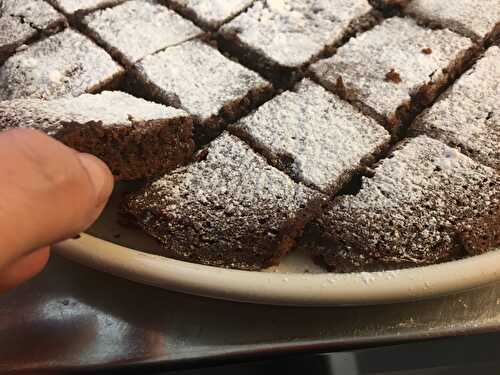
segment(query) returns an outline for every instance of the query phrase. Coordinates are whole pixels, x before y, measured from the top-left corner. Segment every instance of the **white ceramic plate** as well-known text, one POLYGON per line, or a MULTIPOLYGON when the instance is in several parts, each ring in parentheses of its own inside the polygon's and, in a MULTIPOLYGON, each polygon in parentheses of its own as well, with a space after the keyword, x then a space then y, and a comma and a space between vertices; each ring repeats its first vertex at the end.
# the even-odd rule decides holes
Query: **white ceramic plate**
POLYGON ((253 272, 223 269, 174 260, 156 255, 160 250, 156 242, 135 229, 125 228, 117 223, 118 192, 113 198, 108 208, 90 232, 77 239, 66 241, 58 246, 59 253, 82 264, 126 279, 174 291, 227 300, 278 305, 313 306, 356 305, 400 302, 440 296, 477 287, 500 280, 500 249, 483 255, 438 265, 395 271, 371 273, 339 274, 326 273, 315 265, 299 251, 291 254, 277 267, 261 272, 253 272))

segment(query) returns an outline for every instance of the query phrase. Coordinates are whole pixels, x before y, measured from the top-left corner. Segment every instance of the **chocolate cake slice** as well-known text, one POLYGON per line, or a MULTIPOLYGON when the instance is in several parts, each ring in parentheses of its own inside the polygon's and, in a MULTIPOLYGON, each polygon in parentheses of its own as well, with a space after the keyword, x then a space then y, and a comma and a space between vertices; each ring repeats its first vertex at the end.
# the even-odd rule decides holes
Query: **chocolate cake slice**
POLYGON ((341 196, 330 203, 328 208, 308 230, 308 245, 314 255, 335 272, 347 272, 377 270, 427 265, 455 259, 466 254, 479 254, 493 249, 500 244, 500 175, 494 170, 478 163, 441 142, 421 135, 399 146, 390 158, 384 159, 376 169, 374 177, 363 179, 361 189, 358 194, 341 196))
POLYGON ((59 13, 48 4, 41 0, 4 0, 0 2, 0 63, 4 60, 24 44, 29 42, 37 37, 41 35, 46 35, 54 33, 66 26, 66 21, 64 16, 59 13))
POLYGON ((431 30, 420 27, 413 19, 396 17, 388 19, 381 24, 351 40, 339 49, 333 57, 320 61, 313 66, 312 70, 318 80, 327 87, 353 103, 366 113, 376 118, 394 133, 398 133, 401 127, 416 110, 430 103, 436 96, 450 81, 454 77, 461 73, 476 51, 476 47, 471 40, 447 30, 431 30))
POLYGON ((197 162, 166 175, 129 197, 125 205, 125 211, 133 217, 146 232, 160 241, 167 256, 207 265, 250 270, 257 270, 276 263, 293 246, 295 238, 300 234, 305 224, 317 210, 322 198, 321 194, 293 181, 283 173, 267 164, 265 160, 256 154, 245 144, 234 136, 224 133, 209 146, 199 153, 197 162))
POLYGON ((40 130, 54 137, 67 145, 80 151, 93 154, 105 161, 118 179, 135 179, 156 176, 188 162, 192 157, 193 150, 192 129, 192 122, 189 116, 183 111, 143 100, 121 92, 105 92, 95 95, 85 94, 76 98, 72 97, 52 100, 22 99, 0 102, 0 131, 11 128, 28 127, 40 130))
POLYGON ((476 160, 500 171, 500 47, 491 47, 472 69, 462 76, 440 99, 437 103, 418 117, 411 129, 416 134, 425 134, 438 139, 454 147, 458 147, 463 153, 476 160))
POLYGON ((434 26, 444 27, 470 37, 478 41, 492 41, 500 36, 500 3, 496 0, 456 0, 451 3, 445 1, 427 0, 413 0, 405 11, 415 17, 427 24, 434 26))
POLYGON ((37 98, 50 99, 70 95, 77 96, 84 93, 94 93, 106 88, 111 87, 117 82, 124 72, 123 68, 116 64, 106 52, 97 46, 89 39, 73 30, 69 29, 36 43, 10 57, 0 69, 0 100, 10 100, 20 98, 37 98))
POLYGON ((201 143, 220 133, 221 126, 225 123, 232 122, 269 97, 272 90, 272 85, 260 77, 257 73, 253 72, 225 57, 213 47, 199 40, 193 40, 165 50, 145 58, 136 65, 136 73, 148 96, 164 103, 184 109, 196 117, 199 125, 195 127, 195 134, 201 143))
POLYGON ((301 68, 323 52, 336 46, 346 37, 375 23, 371 8, 367 0, 333 0, 329 1, 311 0, 269 0, 265 1, 256 1, 253 6, 220 29, 220 33, 226 42, 226 48, 237 55, 243 62, 262 73, 267 78, 279 82, 288 79, 293 80, 297 72, 293 70, 301 68))
POLYGON ((199 25, 207 29, 215 30, 223 24, 231 19, 243 11, 255 2, 255 0, 165 0, 168 5, 186 17, 192 20, 199 25))
POLYGON ((89 34, 125 65, 130 66, 146 56, 193 38, 202 32, 199 28, 166 7, 154 1, 145 1, 133 0, 118 6, 95 12, 84 18, 83 22, 89 34))
POLYGON ((263 105, 255 112, 229 128, 233 132, 246 140, 268 158, 273 165, 289 174, 293 179, 331 194, 339 191, 357 172, 362 172, 367 163, 371 163, 388 145, 391 137, 387 131, 374 120, 365 116, 348 103, 343 101, 310 80, 305 80, 297 86, 296 91, 287 91, 263 105))
POLYGON ((83 15, 102 8, 109 7, 125 2, 127 0, 46 0, 50 3, 63 12, 69 16, 81 17, 83 15))

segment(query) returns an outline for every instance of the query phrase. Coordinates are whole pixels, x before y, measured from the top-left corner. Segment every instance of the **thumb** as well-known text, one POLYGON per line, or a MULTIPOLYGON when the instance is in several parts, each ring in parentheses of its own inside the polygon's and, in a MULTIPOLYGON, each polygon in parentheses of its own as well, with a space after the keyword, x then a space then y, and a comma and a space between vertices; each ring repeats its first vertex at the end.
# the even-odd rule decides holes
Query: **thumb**
POLYGON ((91 155, 78 153, 53 139, 37 131, 26 129, 16 129, 0 133, 0 198, 0 262, 0 270, 33 251, 75 235, 88 228, 99 215, 104 207, 113 187, 113 178, 110 171, 104 163, 91 155))

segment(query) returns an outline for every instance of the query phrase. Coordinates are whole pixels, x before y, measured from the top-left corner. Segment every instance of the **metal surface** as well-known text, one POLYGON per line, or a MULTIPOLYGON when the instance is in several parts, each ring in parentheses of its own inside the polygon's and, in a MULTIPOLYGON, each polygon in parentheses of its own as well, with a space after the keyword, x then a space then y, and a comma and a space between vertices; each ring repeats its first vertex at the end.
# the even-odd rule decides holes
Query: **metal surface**
POLYGON ((133 283, 74 264, 55 255, 44 273, 31 282, 0 298, 0 372, 40 369, 47 370, 66 370, 70 368, 99 368, 134 364, 161 363, 172 366, 193 361, 242 358, 268 354, 301 351, 322 351, 379 345, 388 343, 469 333, 495 331, 500 328, 500 285, 490 286, 455 296, 428 301, 393 305, 349 308, 294 308, 263 306, 218 301, 177 294, 133 283))

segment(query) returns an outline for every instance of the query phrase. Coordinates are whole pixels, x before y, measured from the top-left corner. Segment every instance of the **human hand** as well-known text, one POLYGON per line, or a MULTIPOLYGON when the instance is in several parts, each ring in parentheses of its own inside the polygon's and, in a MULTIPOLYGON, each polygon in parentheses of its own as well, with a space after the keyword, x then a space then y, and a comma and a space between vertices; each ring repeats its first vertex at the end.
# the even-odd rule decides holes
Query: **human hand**
POLYGON ((107 166, 94 156, 80 153, 35 130, 23 129, 7 130, 0 133, 0 293, 9 289, 31 278, 42 270, 48 259, 50 245, 75 236, 89 227, 97 218, 105 206, 113 187, 113 178, 107 166))

